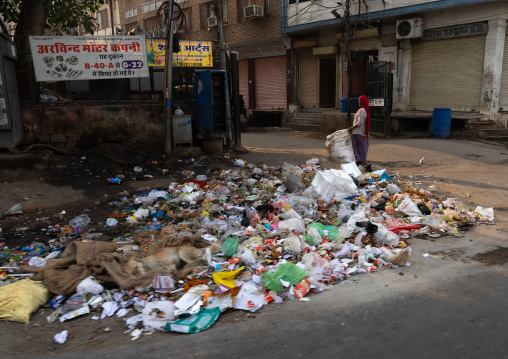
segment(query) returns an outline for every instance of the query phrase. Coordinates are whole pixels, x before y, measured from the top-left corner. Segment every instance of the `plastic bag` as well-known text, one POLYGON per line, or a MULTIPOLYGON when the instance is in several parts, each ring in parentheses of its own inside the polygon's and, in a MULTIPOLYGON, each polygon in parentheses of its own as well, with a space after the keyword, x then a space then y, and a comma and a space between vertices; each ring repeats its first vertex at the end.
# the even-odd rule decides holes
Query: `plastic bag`
POLYGON ((292 253, 297 256, 302 250, 302 244, 299 237, 295 236, 290 236, 284 240, 283 246, 285 251, 292 253))
POLYGON ((74 228, 78 227, 81 228, 86 227, 91 221, 91 220, 88 215, 84 214, 82 214, 69 221, 69 223, 73 229, 74 228))
POLYGON ((220 249, 221 252, 225 255, 229 257, 232 257, 236 252, 237 251, 239 238, 236 236, 232 236, 234 237, 227 237, 220 249))
POLYGON ((314 246, 315 246, 319 245, 322 241, 322 238, 318 229, 317 228, 308 226, 307 233, 307 234, 310 238, 310 243, 308 243, 314 246))
POLYGON ((229 288, 233 288, 236 286, 234 282, 234 279, 238 273, 244 269, 244 267, 237 268, 239 269, 233 271, 215 272, 211 275, 214 281, 217 285, 221 284, 229 288))
POLYGON ((292 193, 301 188, 304 188, 304 184, 302 180, 297 175, 291 174, 285 178, 284 182, 283 182, 287 189, 287 192, 292 193))
POLYGON ((477 214, 481 220, 484 221, 493 221, 494 219, 494 212, 492 207, 486 208, 488 207, 477 206, 477 207, 474 212, 476 216, 477 214))
POLYGON ((278 228, 281 230, 293 231, 293 230, 301 233, 305 232, 305 228, 302 219, 295 218, 292 218, 278 222, 278 228))
POLYGON ((408 197, 407 196, 397 208, 397 211, 399 211, 409 216, 418 216, 422 215, 421 211, 420 211, 415 203, 408 197))
POLYGON ((208 329, 217 319, 221 312, 221 310, 218 306, 214 308, 201 308, 199 312, 188 317, 180 319, 173 323, 166 323, 166 330, 168 331, 184 333, 196 333, 208 329))
POLYGON ((275 272, 266 272, 262 273, 261 277, 261 281, 269 290, 277 292, 282 292, 282 285, 281 280, 288 282, 290 285, 294 285, 300 282, 306 276, 306 272, 301 268, 297 266, 290 262, 288 262, 280 265, 275 272))
POLYGON ((343 130, 339 130, 327 136, 326 139, 325 146, 330 156, 335 162, 344 163, 348 163, 353 162, 355 158, 352 146, 351 134, 345 129, 343 130))
POLYGON ((155 301, 151 302, 148 302, 142 311, 143 325, 154 329, 163 330, 167 322, 174 321, 176 318, 175 313, 175 305, 170 301, 155 301))
POLYGON ((28 324, 30 320, 30 315, 49 300, 50 296, 50 293, 42 283, 33 281, 29 279, 25 279, 0 287, 0 319, 24 323, 28 324))
POLYGON ((79 294, 90 293, 97 295, 101 294, 104 290, 103 286, 97 282, 91 277, 88 277, 81 281, 76 288, 76 292, 79 294))

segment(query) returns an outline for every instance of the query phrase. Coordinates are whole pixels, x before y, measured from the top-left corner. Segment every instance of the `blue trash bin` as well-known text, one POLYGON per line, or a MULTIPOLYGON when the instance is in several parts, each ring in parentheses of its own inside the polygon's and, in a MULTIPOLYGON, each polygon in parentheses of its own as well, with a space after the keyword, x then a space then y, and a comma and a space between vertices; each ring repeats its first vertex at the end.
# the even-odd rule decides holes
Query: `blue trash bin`
POLYGON ((360 96, 358 95, 351 98, 351 112, 354 114, 358 111, 359 107, 359 101, 358 101, 360 96))
POLYGON ((431 136, 434 138, 439 138, 441 139, 448 138, 450 134, 451 122, 451 109, 445 108, 434 108, 433 112, 431 128, 431 136))
POLYGON ((340 109, 342 113, 347 113, 348 111, 348 99, 347 97, 343 97, 341 100, 341 102, 340 109))

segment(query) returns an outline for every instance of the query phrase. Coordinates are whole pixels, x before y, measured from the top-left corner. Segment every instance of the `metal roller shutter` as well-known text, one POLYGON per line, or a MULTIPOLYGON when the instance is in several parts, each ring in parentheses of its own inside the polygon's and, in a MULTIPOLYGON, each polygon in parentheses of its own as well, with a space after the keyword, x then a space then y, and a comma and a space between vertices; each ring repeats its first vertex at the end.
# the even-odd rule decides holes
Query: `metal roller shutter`
POLYGON ((241 60, 238 62, 239 66, 239 86, 240 94, 244 96, 243 97, 245 104, 246 108, 248 108, 249 101, 248 84, 248 60, 241 60))
POLYGON ((311 108, 318 107, 318 58, 313 55, 312 49, 300 51, 299 56, 299 101, 304 108, 311 108))
POLYGON ((507 111, 508 109, 508 45, 505 41, 502 72, 501 83, 499 98, 499 106, 500 110, 507 111))
POLYGON ((283 109, 287 108, 286 81, 286 56, 279 56, 275 57, 256 58, 255 62, 255 85, 256 107, 259 109, 283 109))
POLYGON ((410 96, 411 109, 422 110, 429 110, 440 107, 450 108, 456 111, 479 111, 483 71, 486 36, 480 36, 463 38, 437 41, 421 42, 413 46, 413 60, 411 70, 411 91, 410 96))

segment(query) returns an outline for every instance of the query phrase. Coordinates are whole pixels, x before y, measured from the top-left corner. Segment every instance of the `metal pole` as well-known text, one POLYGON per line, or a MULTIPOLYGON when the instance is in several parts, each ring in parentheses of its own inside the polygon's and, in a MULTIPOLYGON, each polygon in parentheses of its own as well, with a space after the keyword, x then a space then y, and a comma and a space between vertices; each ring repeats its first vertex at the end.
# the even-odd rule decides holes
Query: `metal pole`
POLYGON ((233 147, 232 133, 231 118, 231 111, 229 95, 229 88, 227 78, 228 78, 226 58, 226 53, 224 41, 223 24, 223 13, 222 8, 223 4, 223 0, 217 0, 218 8, 218 21, 219 34, 220 50, 221 68, 225 71, 226 75, 226 99, 227 117, 226 121, 228 129, 227 142, 228 148, 232 149, 233 147))
POLYGON ((173 81, 172 71, 173 43, 173 12, 174 0, 169 0, 168 18, 168 22, 166 25, 166 63, 166 114, 165 118, 166 122, 165 141, 165 153, 170 159, 172 152, 172 103, 173 81))
POLYGON ((345 33, 347 49, 347 65, 348 87, 348 106, 347 121, 348 127, 352 126, 351 115, 351 101, 353 85, 353 72, 351 60, 351 41, 353 36, 352 31, 350 24, 350 0, 346 0, 345 15, 346 22, 345 33))
POLYGON ((231 53, 232 82, 232 90, 233 106, 234 110, 233 117, 233 138, 237 146, 241 146, 241 128, 240 115, 239 78, 238 55, 237 53, 231 53))

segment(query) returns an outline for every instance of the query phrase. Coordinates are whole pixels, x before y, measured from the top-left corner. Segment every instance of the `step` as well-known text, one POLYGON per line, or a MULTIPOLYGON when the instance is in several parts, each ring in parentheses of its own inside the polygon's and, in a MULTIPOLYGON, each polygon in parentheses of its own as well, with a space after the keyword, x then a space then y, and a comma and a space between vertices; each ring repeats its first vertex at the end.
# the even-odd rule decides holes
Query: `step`
POLYGON ((469 129, 473 130, 478 129, 476 130, 487 129, 494 127, 499 127, 499 124, 493 121, 467 121, 466 127, 469 129))
POLYGON ((307 117, 320 118, 321 116, 321 112, 300 112, 295 115, 297 117, 307 117))
POLYGON ((485 138, 493 136, 508 136, 508 129, 499 127, 497 128, 487 128, 478 130, 478 137, 483 138, 485 138))
POLYGON ((288 120, 292 123, 305 124, 320 125, 322 119, 318 118, 299 117, 301 116, 297 117, 293 117, 288 120))
POLYGON ((286 123, 285 122, 284 127, 288 127, 293 129, 296 130, 314 132, 319 132, 320 130, 320 125, 298 124, 300 123, 286 123))
POLYGON ((300 112, 311 113, 320 113, 328 110, 330 109, 324 108, 302 108, 298 111, 300 112))

